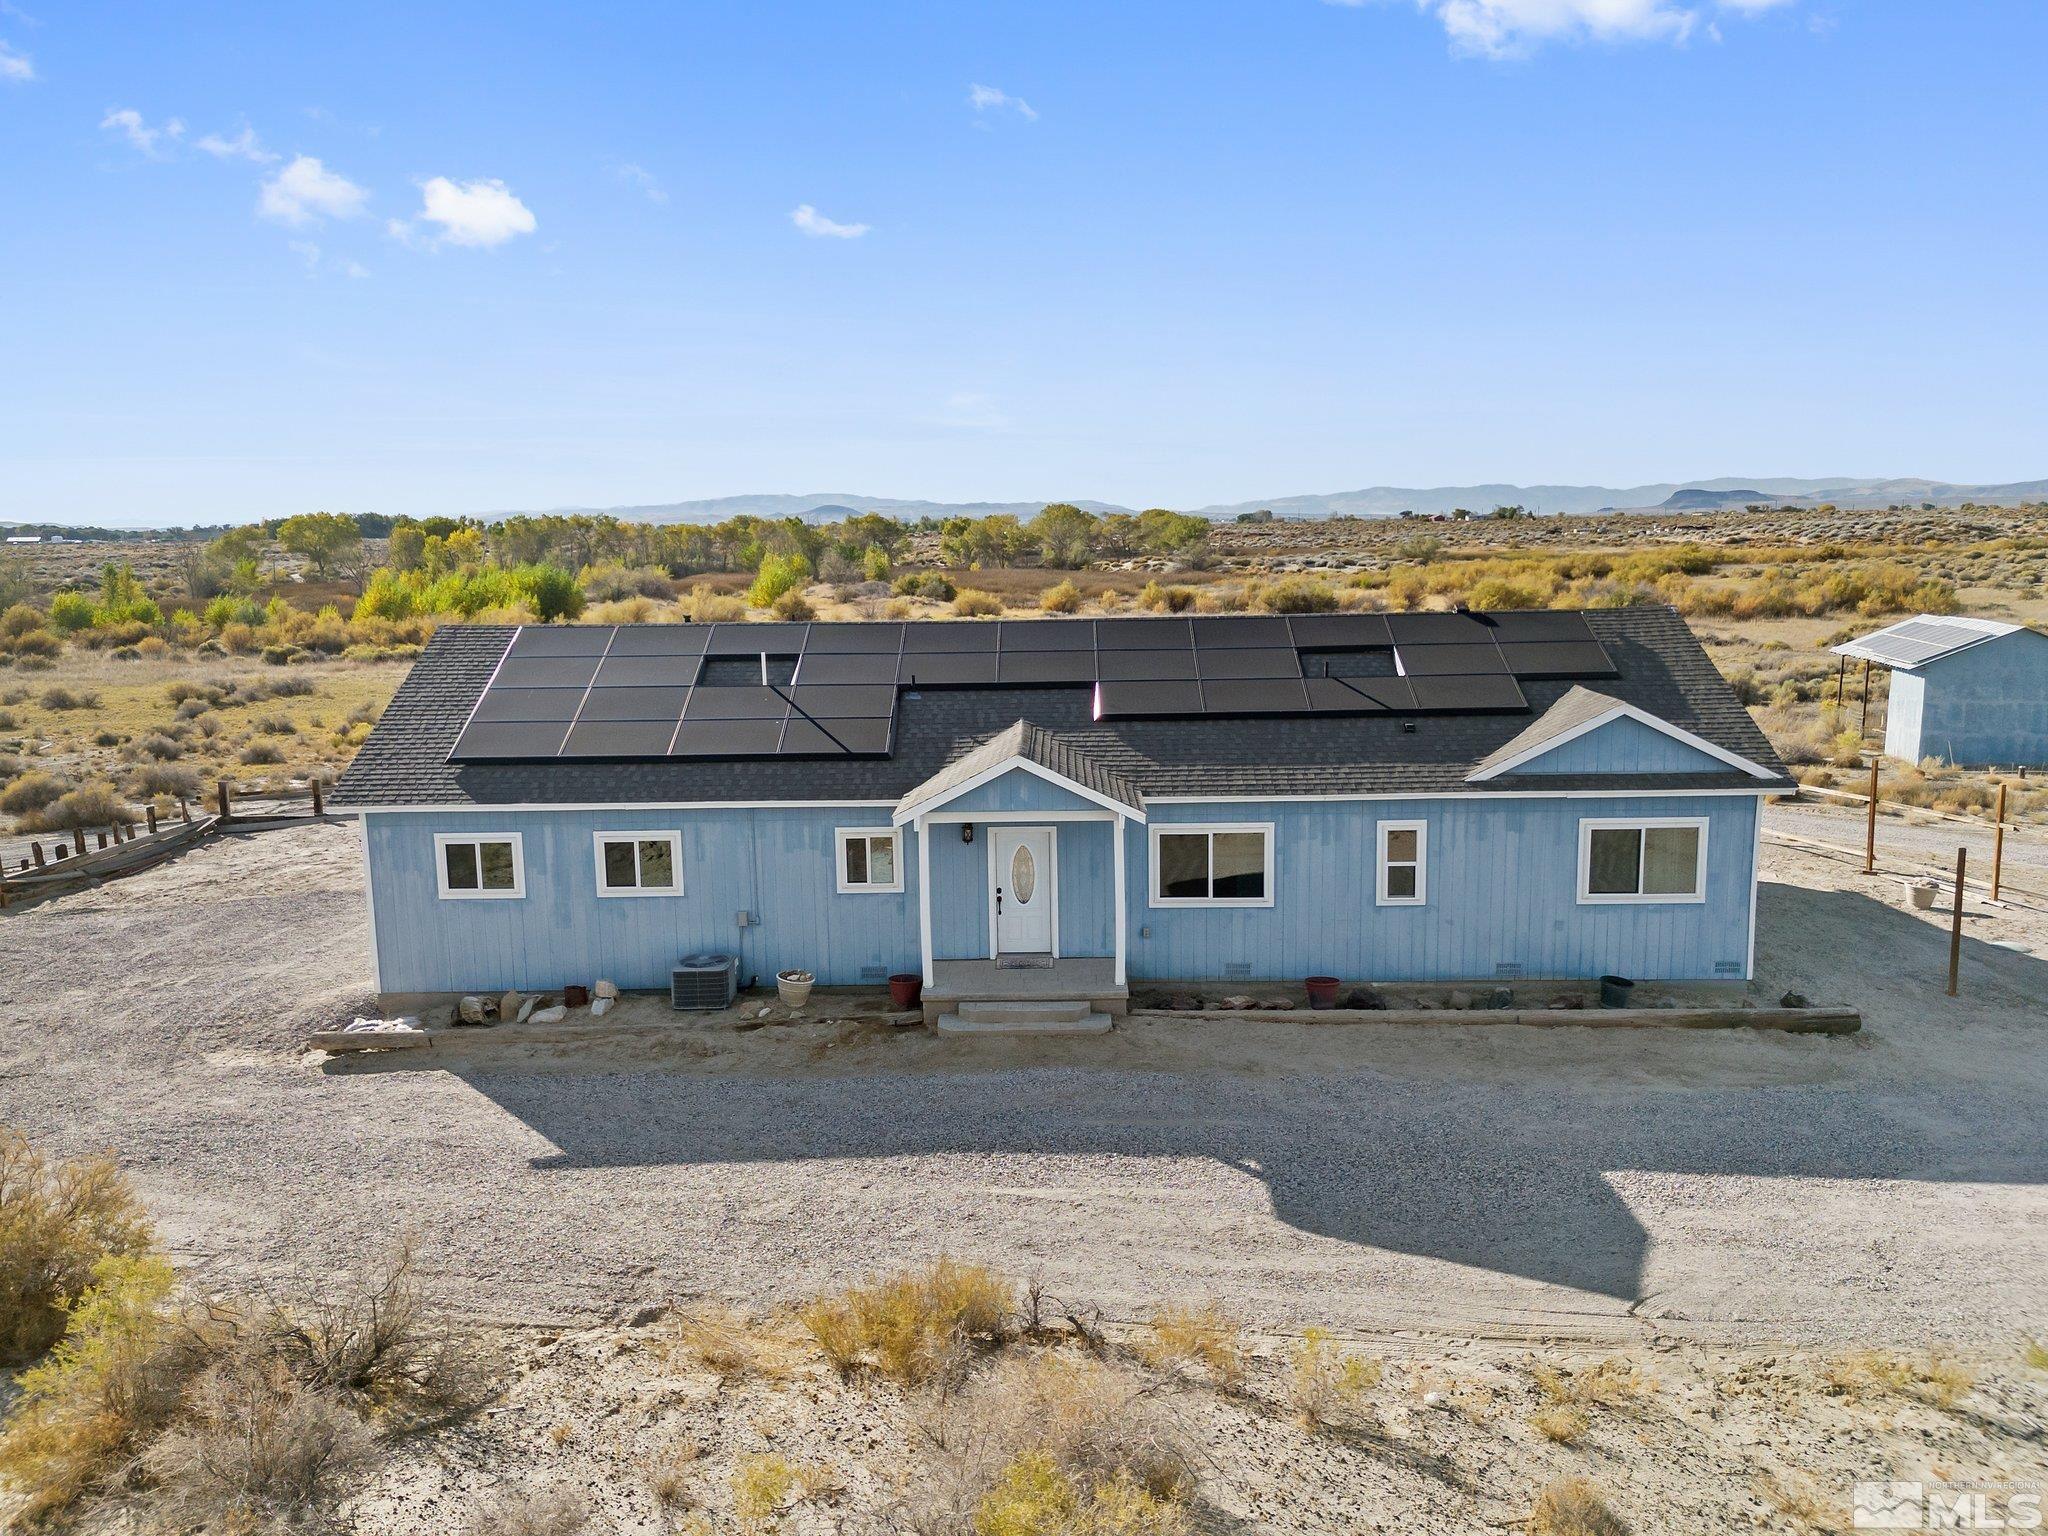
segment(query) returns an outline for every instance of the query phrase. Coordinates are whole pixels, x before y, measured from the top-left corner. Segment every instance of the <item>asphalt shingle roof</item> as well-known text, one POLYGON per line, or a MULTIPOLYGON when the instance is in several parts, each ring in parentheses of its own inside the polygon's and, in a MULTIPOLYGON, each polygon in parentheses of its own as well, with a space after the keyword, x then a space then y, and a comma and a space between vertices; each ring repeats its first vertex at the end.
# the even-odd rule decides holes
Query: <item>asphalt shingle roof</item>
POLYGON ((1019 757, 1134 810, 1143 810, 1143 793, 1122 777, 1051 731, 1021 719, 977 748, 954 761, 905 795, 895 808, 900 816, 915 805, 929 803, 990 769, 1019 757))
MULTIPOLYGON (((1058 739, 1056 744, 1144 796, 1229 797, 1352 794, 1486 794, 1512 790, 1793 788, 1780 760, 1682 619, 1668 607, 1591 610, 1583 616, 1620 672, 1600 689, 1774 772, 1768 781, 1736 770, 1686 775, 1545 775, 1531 783, 1513 775, 1469 785, 1465 776, 1532 723, 1530 714, 1295 716, 1095 719, 1086 687, 929 689, 902 695, 890 757, 449 762, 448 753, 515 631, 512 626, 448 625, 437 632, 335 790, 336 806, 370 809, 421 806, 842 801, 891 804, 1021 721, 1058 739)), ((1521 687, 1538 719, 1577 685, 1526 679, 1521 687)))

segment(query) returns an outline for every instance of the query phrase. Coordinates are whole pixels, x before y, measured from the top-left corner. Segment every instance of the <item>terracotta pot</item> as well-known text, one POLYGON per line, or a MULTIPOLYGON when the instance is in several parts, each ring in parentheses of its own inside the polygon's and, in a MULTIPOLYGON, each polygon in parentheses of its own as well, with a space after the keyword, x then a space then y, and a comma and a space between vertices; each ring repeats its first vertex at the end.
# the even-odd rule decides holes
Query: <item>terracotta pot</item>
POLYGON ((918 1005, 921 997, 922 979, 920 973, 899 973, 888 977, 888 985, 892 1005, 899 1010, 905 1010, 918 1005))
POLYGON ((1336 1003, 1340 986, 1339 978, 1324 976, 1312 976, 1305 979, 1304 983, 1310 1007, 1319 1010, 1333 1008, 1336 1003))

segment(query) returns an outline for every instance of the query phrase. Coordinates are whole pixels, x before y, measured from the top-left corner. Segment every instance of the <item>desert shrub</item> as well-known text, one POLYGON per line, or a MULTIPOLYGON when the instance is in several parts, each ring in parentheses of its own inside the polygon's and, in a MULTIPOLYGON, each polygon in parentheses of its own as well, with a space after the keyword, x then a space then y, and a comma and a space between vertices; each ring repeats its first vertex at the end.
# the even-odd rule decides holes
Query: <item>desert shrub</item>
MULTIPOLYGON (((21 759, 12 752, 0 752, 0 784, 10 782, 24 772, 21 759)), ((12 723, 4 711, 0 711, 0 730, 13 729, 12 723)))
POLYGON ((587 598, 594 602, 608 603, 635 598, 668 600, 674 596, 675 584, 666 571, 654 566, 628 567, 615 562, 584 567, 578 579, 587 598))
POLYGON ((51 659, 60 654, 62 647, 60 640, 46 630, 34 629, 12 638, 7 648, 17 659, 51 659))
POLYGON ((1155 1310, 1149 1322, 1148 1336, 1139 1343, 1139 1354, 1149 1363, 1166 1369, 1196 1365, 1208 1371, 1221 1387, 1234 1389, 1243 1378, 1245 1349, 1242 1326, 1213 1302, 1190 1306, 1165 1305, 1155 1310))
POLYGON ((816 617, 816 610, 801 588, 792 588, 781 593, 769 606, 771 614, 777 619, 795 622, 806 622, 816 617))
POLYGON ((745 1319, 722 1307, 705 1307, 694 1312, 679 1323, 674 1334, 674 1347, 723 1380, 738 1379, 753 1370, 758 1357, 756 1347, 745 1319))
POLYGON ((288 644, 264 645, 261 650, 261 658, 266 664, 278 666, 288 665, 297 661, 304 653, 300 647, 288 644))
POLYGON ((0 638, 12 641, 25 634, 39 630, 43 627, 44 619, 43 613, 27 602, 16 602, 9 605, 0 615, 0 638))
POLYGON ((1308 577, 1288 576, 1267 584, 1257 593, 1257 605, 1266 612, 1280 614, 1332 612, 1338 607, 1337 593, 1325 582, 1308 577))
POLYGON ((1164 586, 1155 580, 1150 580, 1135 599, 1138 606, 1149 611, 1165 613, 1183 613, 1194 608, 1197 594, 1194 589, 1183 586, 1164 586))
POLYGON ((120 745, 124 739, 120 734, 112 730, 104 729, 95 733, 93 737, 93 744, 103 748, 111 748, 120 745))
POLYGON ((0 812, 17 816, 39 812, 61 799, 72 788, 68 782, 46 771, 36 770, 19 775, 0 795, 0 812))
POLYGON ((1610 1358, 1568 1373, 1539 1363, 1531 1367, 1531 1375, 1540 1393, 1551 1405, 1615 1407, 1646 1396, 1654 1390, 1654 1382, 1631 1363, 1619 1357, 1610 1358))
POLYGON ((957 593, 953 583, 940 572, 926 570, 909 572, 897 578, 892 589, 900 596, 925 599, 941 603, 953 601, 957 593))
POLYGON ((586 610, 583 617, 586 622, 602 625, 657 623, 661 610, 656 602, 646 597, 634 596, 600 603, 586 610))
POLYGON ((1064 580, 1044 590, 1039 596, 1039 608, 1045 612, 1059 614, 1073 614, 1080 610, 1083 600, 1080 590, 1071 580, 1064 580))
POLYGON ((183 1394, 176 1420, 140 1455, 139 1467, 153 1486, 154 1504, 173 1520, 208 1531, 262 1531, 293 1527, 301 1522, 340 1479, 371 1459, 373 1440, 364 1423, 333 1395, 304 1387, 277 1361, 258 1354, 234 1353, 203 1371, 183 1394))
MULTIPOLYGON (((210 740, 218 735, 224 727, 219 715, 202 707, 191 719, 191 724, 203 738, 210 740)), ((178 711, 182 717, 187 706, 181 705, 178 711)))
POLYGON ((467 1536, 571 1536, 587 1527, 590 1518, 588 1506, 582 1495, 571 1487, 553 1485, 539 1489, 514 1491, 485 1502, 472 1515, 465 1528, 467 1536))
POLYGON ((688 615, 693 622, 702 623, 742 621, 746 616, 746 603, 737 597, 720 593, 708 586, 700 585, 691 590, 687 606, 688 615))
POLYGON ((1976 1385, 1975 1373, 1957 1360, 1934 1352, 1922 1359, 1885 1351, 1865 1350, 1833 1359, 1827 1366, 1823 1377, 1830 1393, 1855 1400, 1871 1396, 1893 1395, 1914 1398, 1948 1410, 1976 1385))
POLYGON ((185 749, 183 743, 172 737, 159 732, 144 736, 136 745, 136 751, 161 762, 172 761, 184 755, 185 749))
POLYGON ((128 803, 107 784, 95 783, 72 789, 39 810, 17 816, 16 830, 26 832, 105 828, 115 825, 130 826, 137 818, 128 803))
POLYGON ((54 685, 44 690, 39 701, 44 708, 59 712, 83 709, 98 709, 101 704, 100 695, 89 690, 74 690, 61 685, 54 685))
POLYGON ((773 1525, 785 1501, 815 1477, 815 1470, 800 1465, 776 1452, 739 1456, 730 1479, 735 1518, 742 1531, 760 1531, 773 1525))
POLYGON ((1573 1445, 1582 1437, 1589 1425, 1585 1414, 1577 1408, 1564 1404, 1553 1404, 1539 1410, 1531 1415, 1530 1424, 1545 1438, 1558 1444, 1573 1445))
POLYGON ((49 617, 52 625, 60 632, 73 633, 91 628, 94 620, 94 605, 90 597, 82 593, 66 592, 56 594, 51 600, 49 617))
POLYGON ((800 1311, 800 1318, 830 1362, 842 1375, 868 1370, 904 1384, 923 1382, 948 1368, 964 1349, 976 1343, 998 1342, 1006 1335, 1014 1307, 1014 1287, 986 1267, 941 1258, 924 1270, 880 1278, 813 1301, 800 1311))
POLYGON ((284 760, 284 755, 278 747, 266 742, 253 742, 243 748, 238 755, 238 761, 244 766, 267 766, 281 764, 284 760))
POLYGON ((0 1363, 33 1359, 57 1341, 65 1326, 64 1303, 84 1291, 98 1262, 110 1255, 130 1256, 146 1252, 152 1240, 148 1224, 124 1177, 109 1158, 50 1163, 18 1134, 0 1128, 0 1363))
POLYGON ((138 656, 156 659, 168 654, 170 650, 169 642, 159 635, 149 635, 137 642, 135 648, 138 656))
POLYGON ((273 714, 256 719, 253 723, 255 728, 259 733, 267 735, 292 735, 298 732, 298 725, 287 716, 273 714))
POLYGON ((130 779, 128 787, 131 794, 144 799, 163 797, 176 800, 189 800, 198 798, 202 792, 202 782, 198 773, 189 768, 170 764, 155 763, 143 765, 130 779))
POLYGON ((1590 1484, 1581 1479, 1571 1478, 1550 1484, 1539 1493, 1526 1526, 1527 1536, 1630 1536, 1630 1528, 1607 1504, 1590 1484))
POLYGON ((1160 1536, 1183 1529, 1186 1504, 1193 1491, 1192 1458, 1180 1432, 1128 1374, 1091 1361, 1049 1355, 1005 1360, 984 1379, 928 1408, 920 1428, 929 1451, 926 1472, 915 1498, 915 1529, 935 1536, 1024 1536, 1028 1533, 1127 1533, 1131 1536, 1160 1536))
POLYGON ((1312 1429, 1353 1420, 1371 1412, 1365 1398, 1383 1377, 1383 1363, 1339 1345, 1325 1329, 1308 1328, 1289 1353, 1287 1387, 1289 1403, 1304 1425, 1312 1429))
POLYGON ((812 572, 809 562, 799 553, 786 554, 769 553, 763 556, 755 579, 748 591, 748 602, 755 607, 769 608, 786 592, 799 589, 810 581, 812 572))
POLYGON ((959 588, 953 599, 952 607, 955 614, 962 617, 984 617, 1000 615, 1005 611, 1005 603, 998 594, 971 588, 959 588))

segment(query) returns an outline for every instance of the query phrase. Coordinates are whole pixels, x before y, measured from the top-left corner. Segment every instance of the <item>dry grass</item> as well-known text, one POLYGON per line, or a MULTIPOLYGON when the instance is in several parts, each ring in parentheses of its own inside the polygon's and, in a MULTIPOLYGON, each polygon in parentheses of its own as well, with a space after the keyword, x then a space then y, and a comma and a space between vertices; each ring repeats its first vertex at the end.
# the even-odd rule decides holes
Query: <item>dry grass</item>
POLYGON ((1629 1361, 1614 1356, 1593 1365, 1568 1372, 1541 1363, 1530 1365, 1530 1374, 1545 1402, 1555 1406, 1619 1408, 1647 1397, 1656 1391, 1655 1382, 1629 1361))
POLYGON ((1004 1358, 981 1381, 928 1409, 921 1427, 926 1449, 924 1478, 912 1506, 912 1527, 924 1536, 1021 1536, 1030 1532, 1127 1532, 1131 1536, 1160 1536, 1183 1528, 1185 1506, 1193 1490, 1190 1454, 1180 1433, 1128 1373, 1089 1359, 1042 1355, 1004 1358))
POLYGON ((741 1456, 736 1462, 730 1481, 735 1520, 741 1532, 759 1532, 774 1528, 786 1505, 820 1497, 834 1485, 826 1468, 793 1460, 778 1453, 771 1452, 741 1456))
POLYGON ((1789 1486, 1774 1475, 1767 1474, 1759 1481, 1758 1492, 1789 1524, 1789 1529, 1799 1532, 1837 1533, 1848 1529, 1850 1523, 1839 1509, 1818 1498, 1810 1488, 1789 1486))
POLYGON ((1566 1404, 1552 1404, 1536 1411, 1530 1418, 1531 1425, 1545 1438, 1555 1443, 1566 1445, 1576 1445, 1588 1429, 1588 1419, 1582 1411, 1566 1404))
POLYGON ((1935 1352, 1919 1360, 1900 1353, 1868 1349, 1830 1361, 1823 1375, 1829 1392, 1855 1402, 1883 1396, 1907 1397, 1945 1410, 1952 1409, 1976 1384, 1975 1373, 1958 1361, 1935 1352))
POLYGON ((475 1510, 465 1528, 467 1536, 571 1536, 587 1527, 590 1517, 587 1503, 579 1492, 566 1486, 552 1485, 538 1489, 515 1491, 488 1501, 475 1510))
POLYGON ((962 587, 958 589, 952 601, 952 611, 959 617, 991 617, 1000 615, 1006 611, 1005 600, 997 594, 979 589, 962 587))
POLYGON ((868 1371, 909 1386, 921 1383, 953 1367, 970 1346, 1002 1342, 1011 1330, 1016 1304, 1016 1287, 985 1267, 941 1258, 927 1269, 878 1279, 814 1301, 800 1310, 799 1317, 829 1361, 843 1376, 868 1371))
POLYGON ((1326 1329, 1309 1328, 1288 1354, 1287 1399, 1304 1428, 1314 1429, 1366 1419, 1373 1413, 1366 1398, 1384 1376, 1384 1363, 1341 1346, 1326 1329))
POLYGON ((724 1380, 734 1380, 752 1373, 757 1363, 758 1353, 747 1319, 725 1308, 712 1306, 699 1309, 679 1322, 674 1330, 673 1349, 724 1380))
POLYGON ((1538 1494, 1526 1527, 1527 1536, 1630 1536, 1630 1528, 1609 1506, 1592 1485, 1582 1479, 1572 1478, 1549 1484, 1538 1494))
POLYGON ((693 1486, 698 1464, 702 1457, 702 1445, 693 1438, 678 1441, 646 1465, 643 1471, 650 1490, 658 1502, 666 1508, 675 1509, 687 1507, 696 1501, 693 1486))
POLYGON ((0 1128, 0 1362, 26 1361, 43 1353, 61 1338, 66 1322, 65 1304, 85 1290, 99 1261, 109 1256, 132 1256, 147 1252, 152 1240, 149 1225, 128 1184, 110 1158, 50 1163, 18 1134, 0 1128))
POLYGON ((1242 1382, 1245 1368, 1245 1344, 1242 1325, 1213 1302, 1192 1305, 1165 1305, 1155 1310, 1148 1324, 1148 1333, 1136 1345, 1140 1358, 1161 1369, 1201 1368, 1225 1391, 1235 1390, 1242 1382))
POLYGON ((2048 1344, 2029 1337, 2022 1347, 2022 1361, 2029 1368, 2042 1371, 2048 1371, 2048 1344))

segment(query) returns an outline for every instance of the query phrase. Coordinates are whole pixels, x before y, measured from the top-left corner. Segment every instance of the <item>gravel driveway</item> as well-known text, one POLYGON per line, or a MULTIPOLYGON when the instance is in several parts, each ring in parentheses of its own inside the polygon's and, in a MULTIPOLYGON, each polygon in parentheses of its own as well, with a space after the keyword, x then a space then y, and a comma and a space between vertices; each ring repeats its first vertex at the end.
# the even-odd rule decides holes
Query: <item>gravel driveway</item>
POLYGON ((0 916, 0 1117, 64 1152, 111 1146, 131 1168, 180 1260, 222 1277, 320 1269, 401 1227, 413 1229, 450 1295, 483 1314, 539 1320, 614 1314, 683 1294, 787 1299, 858 1272, 945 1252, 986 1259, 1126 1316, 1168 1297, 1217 1297, 1257 1322, 1500 1337, 1614 1337, 1646 1327, 1735 1341, 2007 1344, 2048 1315, 2048 1129, 2042 1108, 2048 964, 2002 943, 2048 950, 2045 920, 2022 911, 1973 915, 1961 1001, 1941 996, 1945 934, 1836 862, 1776 849, 1761 903, 1760 996, 1788 987, 1865 1009, 1867 1032, 1851 1039, 1571 1029, 1132 1023, 1101 1041, 946 1043, 918 1032, 833 1044, 829 1029, 732 1034, 658 1068, 572 1053, 540 1059, 495 1031, 473 1053, 416 1053, 382 1068, 329 1067, 295 1049, 307 1028, 370 1003, 354 830, 320 826, 229 839, 121 884, 0 916))

